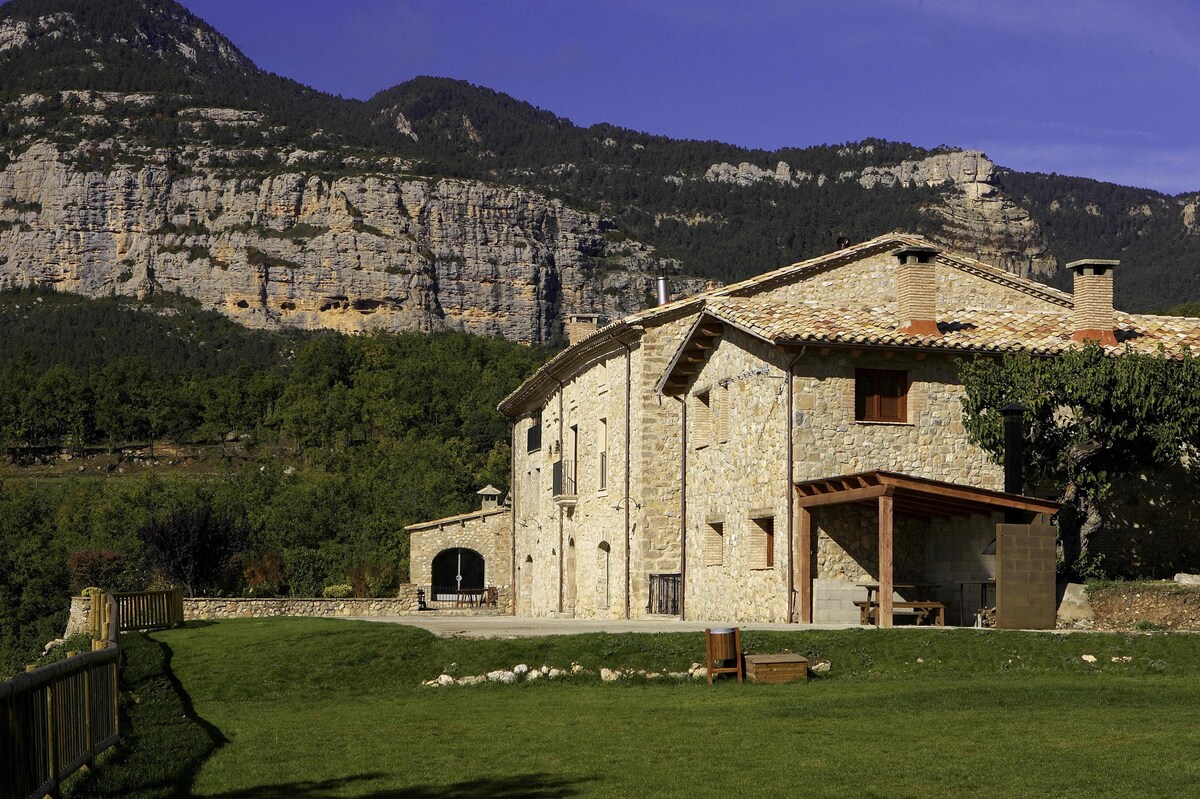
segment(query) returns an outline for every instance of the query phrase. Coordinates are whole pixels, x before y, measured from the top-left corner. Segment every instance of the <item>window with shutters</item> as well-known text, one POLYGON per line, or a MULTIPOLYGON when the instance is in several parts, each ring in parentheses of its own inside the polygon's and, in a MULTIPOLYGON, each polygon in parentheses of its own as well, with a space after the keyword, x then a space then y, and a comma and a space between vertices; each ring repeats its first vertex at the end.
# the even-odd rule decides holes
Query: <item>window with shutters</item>
POLYGON ((695 448, 706 447, 712 443, 713 425, 713 417, 710 392, 706 391, 694 395, 692 408, 693 424, 692 434, 695 448))
POLYGON ((897 370, 857 369, 855 373, 855 421, 904 423, 908 421, 907 412, 908 372, 897 370))
POLYGON ((704 544, 704 556, 705 564, 709 566, 718 566, 723 564, 724 547, 723 522, 711 522, 706 525, 704 544))
POLYGON ((714 435, 715 443, 725 443, 729 440, 730 405, 729 390, 727 385, 719 385, 712 393, 712 408, 714 435))
POLYGON ((598 467, 599 471, 598 490, 602 491, 606 490, 607 482, 607 472, 608 468, 607 447, 608 442, 607 421, 604 417, 598 420, 598 429, 597 434, 599 453, 599 460, 598 467))
POLYGON ((753 569, 769 569, 775 566, 774 537, 774 517, 751 518, 749 528, 749 566, 753 569))

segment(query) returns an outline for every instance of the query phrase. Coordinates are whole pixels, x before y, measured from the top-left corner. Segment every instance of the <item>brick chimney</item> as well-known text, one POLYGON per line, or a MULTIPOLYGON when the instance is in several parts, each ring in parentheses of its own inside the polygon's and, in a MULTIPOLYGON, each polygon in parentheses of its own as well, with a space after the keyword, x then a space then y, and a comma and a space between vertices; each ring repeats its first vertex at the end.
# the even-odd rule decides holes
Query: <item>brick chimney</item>
POLYGON ((1068 263, 1066 267, 1074 272, 1074 288, 1073 339, 1077 341, 1094 341, 1102 345, 1115 346, 1113 294, 1113 269, 1120 264, 1118 260, 1083 259, 1068 263))
POLYGON ((565 325, 565 331, 569 345, 574 345, 596 332, 599 328, 602 316, 594 314, 574 314, 568 316, 565 325))
POLYGON ((933 259, 941 251, 935 247, 907 246, 892 252, 898 260, 897 277, 899 333, 917 336, 939 335, 936 318, 936 269, 933 259))

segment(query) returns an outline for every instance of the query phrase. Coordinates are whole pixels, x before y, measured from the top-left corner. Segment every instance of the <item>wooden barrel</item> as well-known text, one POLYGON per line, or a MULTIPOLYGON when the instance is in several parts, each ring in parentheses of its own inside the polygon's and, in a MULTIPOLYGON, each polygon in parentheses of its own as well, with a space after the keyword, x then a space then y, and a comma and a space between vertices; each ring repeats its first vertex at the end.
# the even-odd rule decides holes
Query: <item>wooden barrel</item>
POLYGON ((719 629, 711 629, 708 634, 710 638, 712 657, 713 661, 724 661, 735 660, 738 656, 735 638, 735 630, 731 628, 723 628, 719 629))

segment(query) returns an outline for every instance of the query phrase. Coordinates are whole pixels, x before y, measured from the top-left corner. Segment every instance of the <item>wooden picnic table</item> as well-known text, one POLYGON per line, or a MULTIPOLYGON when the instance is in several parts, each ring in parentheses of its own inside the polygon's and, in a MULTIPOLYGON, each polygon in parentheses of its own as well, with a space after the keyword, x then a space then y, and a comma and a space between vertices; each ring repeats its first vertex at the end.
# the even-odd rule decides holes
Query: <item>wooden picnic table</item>
MULTIPOLYGON (((918 626, 933 617, 933 624, 944 627, 946 603, 925 599, 940 585, 928 583, 894 583, 893 587, 894 591, 911 590, 920 598, 914 601, 892 601, 893 613, 897 610, 913 610, 918 626)), ((879 596, 879 583, 858 583, 858 587, 866 588, 867 599, 853 602, 860 611, 860 624, 865 625, 870 624, 873 616, 878 624, 879 596)))

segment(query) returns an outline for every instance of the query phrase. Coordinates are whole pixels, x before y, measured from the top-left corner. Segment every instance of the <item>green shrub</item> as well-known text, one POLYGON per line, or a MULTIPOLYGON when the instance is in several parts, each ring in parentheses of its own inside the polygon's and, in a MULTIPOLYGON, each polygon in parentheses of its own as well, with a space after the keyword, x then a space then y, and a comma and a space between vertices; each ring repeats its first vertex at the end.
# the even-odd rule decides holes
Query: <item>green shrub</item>
POLYGON ((354 593, 354 587, 348 584, 336 584, 329 585, 324 588, 322 593, 325 598, 333 598, 338 599, 351 597, 354 593))

